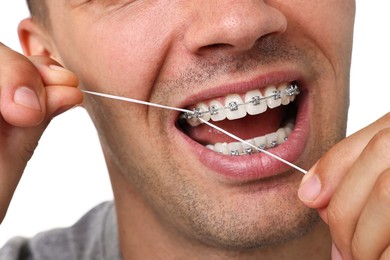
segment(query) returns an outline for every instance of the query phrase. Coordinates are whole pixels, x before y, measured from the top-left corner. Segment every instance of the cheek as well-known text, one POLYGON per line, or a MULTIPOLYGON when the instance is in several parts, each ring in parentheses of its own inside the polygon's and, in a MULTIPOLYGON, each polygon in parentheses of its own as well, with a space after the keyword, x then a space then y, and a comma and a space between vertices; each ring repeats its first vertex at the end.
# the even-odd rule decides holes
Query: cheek
POLYGON ((173 23, 168 19, 162 19, 165 23, 153 18, 158 10, 150 10, 143 17, 128 15, 124 12, 112 16, 99 19, 94 22, 79 19, 72 22, 78 29, 74 31, 70 28, 62 34, 68 37, 59 40, 62 41, 60 53, 65 65, 76 73, 84 86, 92 90, 140 99, 148 99, 154 83, 158 75, 171 40, 173 26, 166 23, 173 23))
POLYGON ((151 42, 147 42, 145 38, 132 34, 132 32, 125 30, 120 31, 110 28, 104 28, 104 32, 115 32, 108 34, 99 32, 92 32, 89 38, 84 45, 80 47, 79 53, 86 53, 83 56, 83 67, 77 70, 81 71, 84 79, 93 80, 93 84, 86 87, 99 88, 94 90, 110 93, 118 94, 139 99, 143 99, 147 97, 157 72, 156 67, 158 60, 162 55, 158 50, 163 50, 162 43, 153 43, 158 46, 148 46, 151 42))
POLYGON ((323 82, 321 82, 322 88, 317 89, 322 100, 329 105, 324 107, 320 114, 328 115, 332 119, 332 123, 340 126, 338 132, 342 131, 349 105, 349 74, 351 62, 352 46, 353 29, 355 13, 355 1, 349 0, 333 0, 325 1, 315 0, 311 1, 301 0, 296 0, 295 8, 290 10, 290 15, 294 29, 295 35, 303 35, 311 41, 315 45, 318 50, 318 54, 327 66, 323 73, 323 82))
POLYGON ((336 73, 342 71, 341 73, 345 73, 345 67, 349 68, 351 56, 352 48, 353 26, 354 22, 355 8, 354 1, 346 0, 331 0, 329 1, 316 1, 317 7, 312 9, 308 25, 309 31, 313 34, 313 38, 317 39, 317 43, 320 47, 322 51, 329 59, 335 68, 336 73))
POLYGON ((295 31, 296 35, 304 35, 309 38, 311 38, 333 65, 336 71, 341 70, 350 65, 350 60, 352 48, 352 44, 353 28, 355 12, 355 1, 351 0, 330 0, 326 1, 316 0, 309 1, 305 0, 300 0, 284 1, 276 0, 275 3, 289 18, 290 27, 295 31))

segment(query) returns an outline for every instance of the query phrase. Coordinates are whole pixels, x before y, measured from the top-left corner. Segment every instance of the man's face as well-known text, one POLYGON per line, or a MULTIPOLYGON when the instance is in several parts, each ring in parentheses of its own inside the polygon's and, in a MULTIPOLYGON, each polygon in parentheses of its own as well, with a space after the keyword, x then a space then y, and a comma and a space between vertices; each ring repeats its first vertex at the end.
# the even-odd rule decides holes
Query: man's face
MULTIPOLYGON (((52 37, 58 59, 79 76, 82 86, 89 90, 134 98, 176 107, 192 109, 201 102, 210 107, 214 104, 228 105, 232 100, 230 94, 237 94, 245 101, 245 96, 252 98, 250 91, 259 90, 264 95, 279 87, 292 83, 299 85, 301 93, 289 106, 280 105, 271 99, 270 106, 275 102, 277 107, 256 115, 247 115, 241 119, 217 121, 218 125, 258 145, 262 142, 272 146, 272 138, 279 139, 279 145, 269 151, 297 164, 308 170, 321 154, 344 135, 348 100, 349 71, 355 2, 351 0, 310 1, 294 0, 247 1, 240 3, 233 1, 150 1, 66 0, 49 2, 52 37), (283 144, 284 136, 291 126, 291 122, 295 122, 293 131, 283 144)), ((261 153, 249 155, 231 156, 233 140, 203 125, 192 127, 180 117, 180 113, 151 107, 87 96, 85 105, 97 127, 110 171, 116 196, 128 198, 121 205, 138 200, 158 220, 162 227, 179 235, 221 247, 244 248, 281 242, 305 233, 314 225, 317 216, 298 201, 296 193, 302 174, 261 153), (205 146, 210 145, 229 156, 212 150, 205 146)), ((238 111, 219 110, 219 115, 230 112, 234 118, 238 111)))

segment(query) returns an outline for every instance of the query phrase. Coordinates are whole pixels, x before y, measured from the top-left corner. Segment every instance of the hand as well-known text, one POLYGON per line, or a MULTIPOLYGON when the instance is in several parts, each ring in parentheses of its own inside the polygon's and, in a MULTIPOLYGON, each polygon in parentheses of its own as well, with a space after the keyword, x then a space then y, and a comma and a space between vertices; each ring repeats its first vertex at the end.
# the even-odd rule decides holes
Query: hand
POLYGON ((4 217, 13 194, 26 165, 33 153, 43 132, 53 117, 82 102, 82 93, 77 89, 78 81, 74 74, 64 69, 56 62, 46 57, 32 57, 28 58, 12 50, 0 43, 0 224, 4 217))
POLYGON ((308 206, 318 210, 322 219, 329 225, 334 245, 332 255, 334 259, 390 259, 390 113, 374 123, 345 139, 336 145, 320 159, 303 179, 298 194, 302 201, 308 206))

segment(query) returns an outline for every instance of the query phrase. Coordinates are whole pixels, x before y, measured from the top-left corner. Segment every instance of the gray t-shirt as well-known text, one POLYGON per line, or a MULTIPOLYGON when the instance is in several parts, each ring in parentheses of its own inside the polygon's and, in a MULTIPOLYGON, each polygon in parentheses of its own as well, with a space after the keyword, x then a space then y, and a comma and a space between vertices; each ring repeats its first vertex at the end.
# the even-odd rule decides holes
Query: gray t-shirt
POLYGON ((74 225, 68 228, 56 229, 41 233, 30 239, 19 237, 14 238, 7 242, 0 251, 0 260, 81 260, 120 260, 116 215, 113 202, 105 202, 95 207, 85 215, 74 225))

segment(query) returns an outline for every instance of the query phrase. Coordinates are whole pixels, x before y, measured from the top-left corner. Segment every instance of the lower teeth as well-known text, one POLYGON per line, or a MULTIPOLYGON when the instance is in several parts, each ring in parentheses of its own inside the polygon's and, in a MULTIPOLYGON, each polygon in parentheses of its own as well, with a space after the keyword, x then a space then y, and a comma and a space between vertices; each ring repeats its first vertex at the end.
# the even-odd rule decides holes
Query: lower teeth
MULTIPOLYGON (((266 150, 277 147, 287 141, 289 136, 294 128, 294 123, 287 123, 285 127, 279 128, 276 132, 262 136, 247 140, 246 141, 256 146, 261 150, 266 150)), ((253 148, 239 142, 234 142, 228 143, 217 143, 214 145, 207 145, 206 147, 218 153, 226 155, 238 156, 245 155, 249 155, 260 152, 253 148)))

